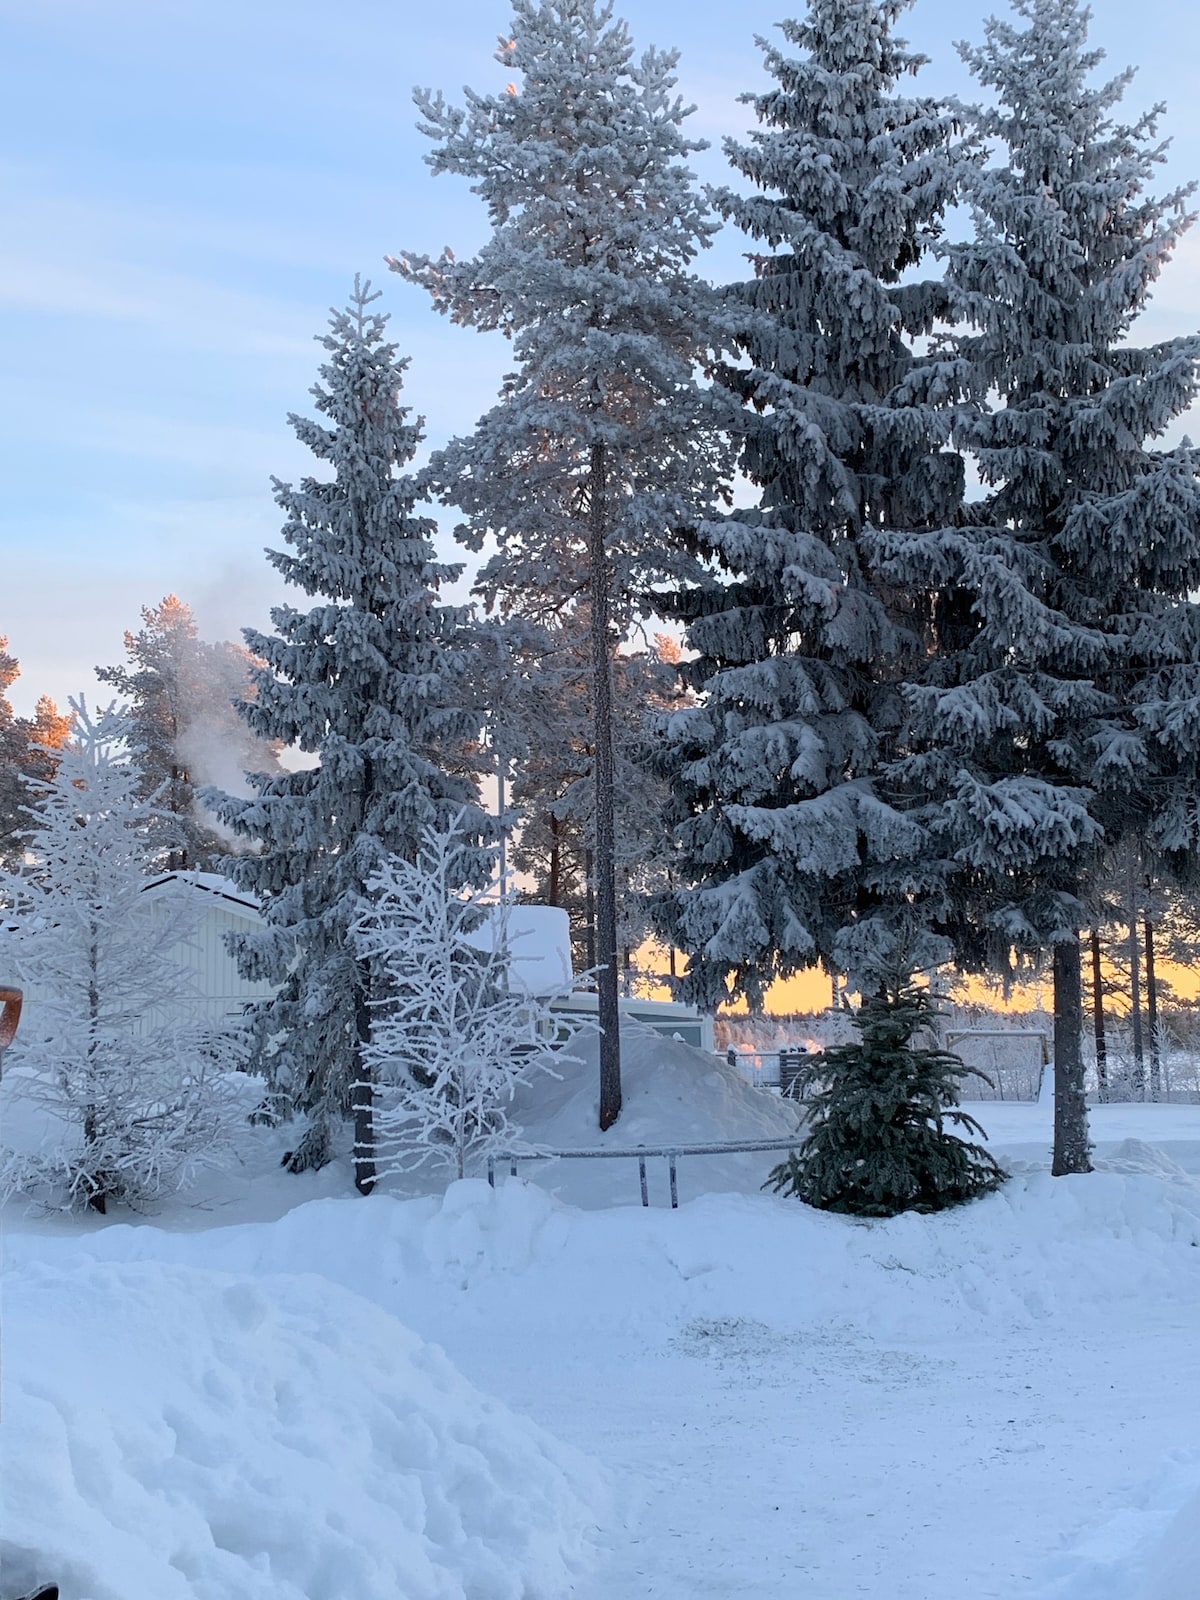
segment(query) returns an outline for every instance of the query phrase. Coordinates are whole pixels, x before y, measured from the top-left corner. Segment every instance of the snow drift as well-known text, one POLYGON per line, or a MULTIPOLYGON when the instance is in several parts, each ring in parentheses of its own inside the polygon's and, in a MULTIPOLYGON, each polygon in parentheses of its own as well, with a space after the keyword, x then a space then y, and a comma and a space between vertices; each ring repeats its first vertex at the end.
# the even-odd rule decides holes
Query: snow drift
POLYGON ((34 1263, 10 1272, 6 1291, 8 1389, 3 1472, 4 1531, 0 1553, 7 1593, 56 1579, 66 1600, 346 1600, 558 1600, 586 1558, 601 1485, 596 1473, 538 1429, 471 1387, 439 1350, 420 1341, 385 1312, 325 1279, 296 1275, 251 1282, 193 1266, 134 1263, 67 1267, 34 1263))

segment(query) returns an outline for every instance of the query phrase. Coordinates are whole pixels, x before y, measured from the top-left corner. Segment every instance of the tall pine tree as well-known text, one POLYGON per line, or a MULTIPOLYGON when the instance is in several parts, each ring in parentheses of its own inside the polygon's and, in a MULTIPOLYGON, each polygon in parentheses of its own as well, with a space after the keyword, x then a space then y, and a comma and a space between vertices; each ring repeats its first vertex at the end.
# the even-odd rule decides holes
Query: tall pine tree
POLYGON ((370 962, 355 955, 349 933, 370 880, 393 855, 412 861, 427 830, 461 817, 464 829, 487 829, 468 770, 480 720, 467 707, 463 608, 443 605, 437 591, 461 570, 435 561, 433 521, 415 514, 417 489, 403 469, 419 447, 420 427, 398 401, 405 364, 385 337, 387 317, 370 308, 379 295, 357 279, 349 307, 332 315, 314 401, 322 420, 289 417, 298 438, 333 475, 274 485, 289 550, 267 555, 286 580, 317 601, 307 612, 284 605, 272 611, 273 635, 246 630, 247 644, 264 665, 255 672, 255 695, 239 709, 253 731, 316 757, 311 769, 253 778, 255 797, 205 796, 234 831, 260 847, 232 862, 233 876, 260 900, 266 929, 240 937, 238 955, 246 976, 277 982, 281 989, 258 1018, 262 1035, 282 1041, 266 1059, 270 1083, 310 1117, 307 1131, 289 1161, 294 1171, 329 1160, 334 1123, 350 1108, 355 1114, 355 1184, 365 1193, 375 1184, 371 1092, 362 1055, 370 1036, 373 975, 370 962))
POLYGON ((962 54, 995 103, 973 115, 997 159, 968 184, 976 235, 948 252, 958 360, 969 372, 976 405, 962 410, 957 437, 974 458, 986 492, 958 525, 918 538, 890 530, 877 541, 895 579, 936 592, 926 680, 909 691, 912 738, 922 744, 892 775, 927 797, 925 818, 945 855, 957 860, 965 919, 961 952, 998 962, 1016 952, 1052 951, 1055 1003, 1055 1173, 1086 1171, 1089 1155, 1081 1042, 1080 926, 1100 865, 1126 836, 1137 836, 1176 875, 1194 871, 1200 846, 1200 605, 1200 496, 1195 449, 1153 445, 1198 395, 1200 337, 1137 348, 1128 338, 1135 321, 1190 218, 1184 190, 1154 199, 1145 190, 1164 154, 1154 135, 1160 108, 1128 125, 1113 116, 1131 74, 1097 85, 1092 74, 1103 53, 1087 49, 1087 12, 1074 0, 1014 0, 1018 21, 989 21, 984 45, 962 54))
POLYGON ((735 286, 746 365, 725 375, 744 402, 742 469, 759 490, 759 506, 703 527, 703 542, 724 576, 679 597, 696 657, 687 670, 703 697, 667 723, 677 794, 680 888, 664 905, 662 932, 691 954, 682 992, 707 1007, 734 993, 758 1005, 771 981, 818 963, 869 991, 902 966, 928 965, 946 951, 928 926, 943 889, 940 864, 925 858, 923 834, 879 776, 880 763, 895 751, 905 723, 900 685, 920 651, 920 631, 909 594, 875 567, 863 538, 871 529, 938 527, 954 515, 964 484, 961 459, 948 448, 947 370, 918 351, 945 306, 941 285, 912 275, 937 238, 964 159, 949 109, 898 87, 923 64, 892 31, 908 0, 812 0, 804 20, 781 25, 792 54, 760 40, 774 83, 749 99, 761 124, 746 143, 726 142, 728 157, 752 188, 720 197, 723 212, 761 245, 753 281, 735 286))
POLYGON ((723 340, 714 296, 689 270, 714 228, 683 161, 696 146, 682 131, 687 111, 673 91, 675 54, 651 50, 636 59, 627 27, 595 0, 516 0, 511 29, 496 55, 518 78, 501 94, 471 94, 462 110, 427 92, 417 94, 423 129, 436 143, 430 167, 468 177, 488 208, 493 234, 474 258, 408 256, 392 265, 431 293, 436 308, 464 324, 503 332, 512 339, 516 368, 506 379, 499 404, 484 416, 471 437, 453 442, 434 465, 445 495, 467 515, 461 534, 473 549, 492 534, 500 550, 480 580, 485 594, 554 587, 586 608, 591 650, 595 831, 593 859, 601 1045, 600 1124, 608 1128, 620 1112, 613 768, 612 658, 635 600, 651 581, 683 570, 678 533, 723 491, 726 465, 719 395, 697 380, 696 366, 723 340))
POLYGON ((204 783, 238 783, 247 771, 276 772, 279 752, 270 742, 256 737, 237 714, 235 702, 249 693, 253 663, 245 649, 226 642, 211 644, 201 639, 191 606, 170 593, 155 607, 142 608, 142 629, 124 634, 126 664, 96 668, 97 679, 112 686, 128 699, 128 743, 145 799, 154 796, 161 865, 169 869, 221 870, 229 847, 196 797, 204 783))
POLYGON ((0 866, 18 863, 24 850, 30 823, 25 786, 27 781, 47 781, 53 776, 56 766, 55 750, 61 748, 70 733, 71 719, 59 713, 53 700, 46 696, 39 697, 33 717, 17 717, 5 693, 21 673, 16 659, 7 653, 8 639, 0 635, 0 866))

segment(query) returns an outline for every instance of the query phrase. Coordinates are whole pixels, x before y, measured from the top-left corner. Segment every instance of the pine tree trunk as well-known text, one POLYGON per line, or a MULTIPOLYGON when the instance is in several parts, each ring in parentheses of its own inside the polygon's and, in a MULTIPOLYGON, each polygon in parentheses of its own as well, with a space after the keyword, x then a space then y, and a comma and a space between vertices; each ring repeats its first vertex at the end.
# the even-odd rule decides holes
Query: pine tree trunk
MULTIPOLYGON (((98 1049, 100 1002, 99 971, 99 929, 92 923, 88 948, 88 1021, 87 1077, 90 1087, 98 1090, 95 1061, 98 1049)), ((89 1208, 106 1215, 108 1185, 107 1174, 93 1167, 87 1174, 92 1185, 87 1201, 89 1208)), ((90 1149, 99 1139, 98 1105, 90 1104, 86 1107, 84 1121, 84 1135, 85 1149, 90 1149)))
POLYGON ((1103 1103, 1108 1100, 1107 1046, 1104 1007, 1100 933, 1098 927, 1092 926, 1090 938, 1092 974, 1092 1003, 1098 1090, 1099 1098, 1103 1103))
POLYGON ((609 625, 610 595, 610 569, 606 543, 606 465, 604 444, 592 445, 589 478, 589 524, 593 689, 595 798, 594 879, 600 1037, 600 1129, 605 1130, 617 1120, 622 1104, 620 1062, 615 864, 613 728, 609 625))
POLYGON ((1140 968, 1140 955, 1137 924, 1137 902, 1134 858, 1130 853, 1127 878, 1128 950, 1130 969, 1130 985, 1131 1015, 1134 1067, 1132 1088, 1135 1099, 1145 1100, 1146 1078, 1142 1018, 1142 1006, 1140 968))
POLYGON ((1081 968, 1081 950, 1078 937, 1055 944, 1053 951, 1054 1015, 1054 1140, 1052 1174, 1056 1176, 1091 1171, 1084 1069, 1081 1041, 1083 1022, 1081 968))
POLYGON ((352 1101, 354 1132, 354 1183, 359 1192, 365 1195, 372 1191, 377 1181, 373 1085, 365 1056, 365 1048, 370 1039, 371 1017, 366 982, 361 982, 355 991, 355 1019, 357 1036, 353 1057, 354 1080, 352 1090, 352 1101))
POLYGON ((551 813, 548 820, 552 844, 550 853, 549 870, 548 903, 554 908, 559 905, 561 866, 561 848, 559 838, 559 820, 551 813))
POLYGON ((506 800, 505 793, 506 759, 494 745, 496 761, 498 830, 499 834, 499 884, 501 897, 505 895, 507 883, 507 850, 508 838, 505 823, 506 800))
POLYGON ((1160 1099, 1162 1090, 1161 1069, 1161 1047, 1158 1018, 1158 1005, 1153 924, 1148 916, 1145 921, 1145 979, 1150 1058, 1150 1085, 1151 1099, 1156 1102, 1160 1099))
POLYGON ((587 970, 593 975, 597 964, 596 955, 596 922, 594 880, 594 855, 589 847, 584 853, 585 885, 584 907, 586 962, 587 970))

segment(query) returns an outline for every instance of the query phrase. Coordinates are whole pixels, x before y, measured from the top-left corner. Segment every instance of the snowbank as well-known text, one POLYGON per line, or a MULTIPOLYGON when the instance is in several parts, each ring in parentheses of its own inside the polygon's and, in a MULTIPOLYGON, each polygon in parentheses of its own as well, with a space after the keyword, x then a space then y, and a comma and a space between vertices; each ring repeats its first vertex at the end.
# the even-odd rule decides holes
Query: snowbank
POLYGON ((1107 1172, 1056 1180, 1034 1171, 958 1212, 860 1223, 761 1192, 709 1194, 674 1211, 635 1203, 580 1211, 527 1182, 457 1182, 441 1197, 319 1198, 274 1221, 180 1233, 142 1224, 10 1235, 7 1578, 66 1577, 63 1600, 346 1600, 640 1599, 690 1594, 706 1573, 746 1600, 786 1593, 887 1595, 896 1599, 1195 1600, 1196 1506, 1194 1332, 1200 1297, 1200 1186, 1149 1146, 1126 1145, 1107 1172), (469 1378, 610 1467, 616 1504, 572 1456, 473 1390, 392 1316, 444 1347, 469 1378), (601 1568, 585 1573, 594 1520, 601 1568), (41 1551, 42 1565, 14 1565, 18 1549, 41 1551))
MULTIPOLYGON (((573 1059, 562 1063, 560 1081, 543 1077, 519 1087, 511 1113, 529 1145, 557 1149, 621 1149, 703 1143, 764 1141, 790 1137, 799 1125, 797 1106, 748 1083, 723 1059, 678 1040, 663 1037, 641 1024, 625 1021, 621 1028, 622 1112, 617 1122, 603 1134, 599 1131, 599 1037, 593 1033, 582 1033, 570 1047, 573 1059)), ((572 1203, 588 1207, 638 1202, 637 1165, 611 1161, 565 1162, 548 1170, 530 1165, 521 1172, 572 1203)), ((680 1192, 685 1199, 711 1190, 756 1191, 780 1155, 688 1158, 679 1168, 680 1192)), ((666 1201, 666 1173, 651 1168, 654 1204, 666 1201)))
POLYGON ((1200 1456, 1193 1452, 1170 1458, 1134 1502, 1106 1515, 1072 1548, 1054 1562, 1045 1600, 1195 1600, 1200 1590, 1200 1456))
MULTIPOLYGON (((586 1561, 602 1487, 596 1473, 538 1429, 471 1387, 444 1356, 368 1301, 315 1276, 277 1276, 252 1283, 221 1272, 164 1263, 56 1265, 32 1263, 10 1269, 6 1284, 6 1405, 0 1557, 7 1592, 56 1579, 66 1600, 346 1600, 557 1600, 586 1561)), ((120 1231, 149 1239, 154 1229, 120 1231)))
MULTIPOLYGON (((1197 1488, 1174 1514, 1165 1534, 1157 1542, 1149 1557, 1145 1579, 1137 1600, 1194 1600, 1200 1584, 1200 1488, 1197 1488)), ((1200 1479, 1200 1470, 1194 1469, 1189 1475, 1193 1481, 1200 1479)))

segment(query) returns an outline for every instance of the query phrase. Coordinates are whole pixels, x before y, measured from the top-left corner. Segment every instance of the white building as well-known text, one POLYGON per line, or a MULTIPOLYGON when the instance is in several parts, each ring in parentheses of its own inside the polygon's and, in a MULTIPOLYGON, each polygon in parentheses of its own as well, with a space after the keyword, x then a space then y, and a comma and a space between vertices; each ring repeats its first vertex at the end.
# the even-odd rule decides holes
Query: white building
MULTIPOLYGON (((157 1020, 173 1007, 217 1024, 241 1016, 249 1002, 271 997, 274 985, 244 979, 225 941, 228 933, 253 931, 261 922, 257 901, 219 874, 173 871, 150 880, 143 892, 148 915, 155 915, 155 903, 184 889, 197 897, 197 920, 189 938, 175 945, 173 953, 181 969, 177 995, 164 997, 157 1020)), ((565 1019, 596 1017, 598 1000, 594 993, 574 990, 569 925, 566 911, 560 908, 518 905, 508 907, 507 926, 513 985, 528 994, 551 998, 552 1009, 565 1019)), ((690 1007, 651 1000, 621 999, 620 1015, 710 1051, 713 1047, 712 1020, 690 1007)), ((39 1005, 36 990, 26 991, 24 1028, 39 1005)), ((5 978, 0 943, 0 981, 5 978)))
POLYGON ((200 1017, 217 1024, 241 1016, 249 1002, 271 997, 275 986, 265 982, 253 982, 241 976, 236 960, 226 946, 226 934, 253 931, 262 924, 257 901, 220 874, 197 872, 168 872, 150 881, 142 893, 152 916, 156 901, 177 893, 181 887, 194 892, 198 900, 196 925, 188 939, 176 945, 173 953, 181 968, 180 994, 187 997, 188 1011, 195 1016, 198 997, 200 1017))

